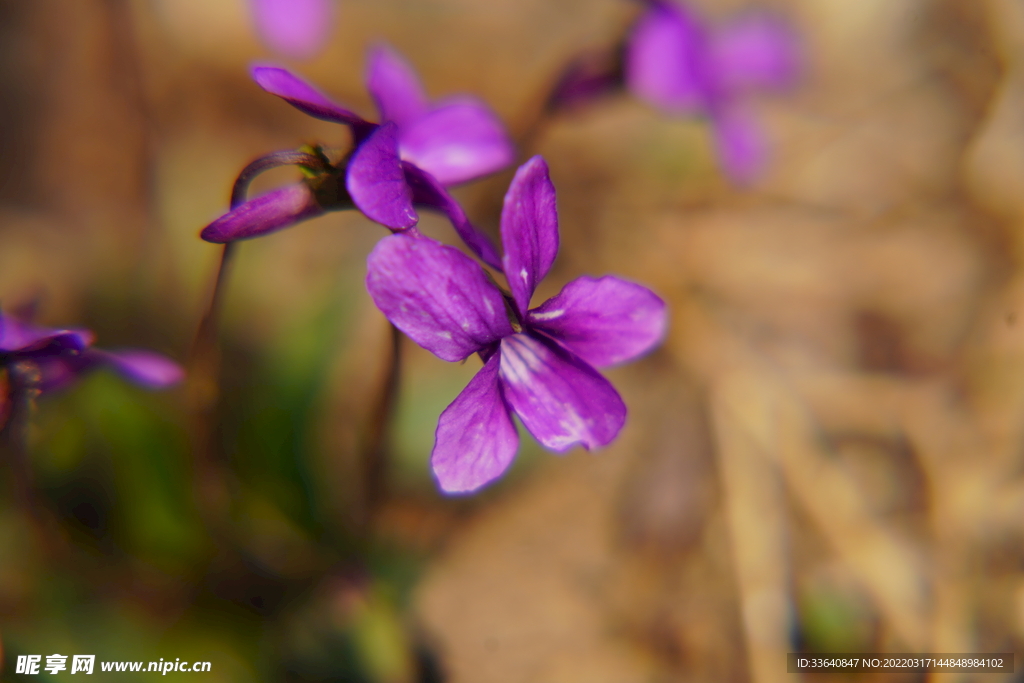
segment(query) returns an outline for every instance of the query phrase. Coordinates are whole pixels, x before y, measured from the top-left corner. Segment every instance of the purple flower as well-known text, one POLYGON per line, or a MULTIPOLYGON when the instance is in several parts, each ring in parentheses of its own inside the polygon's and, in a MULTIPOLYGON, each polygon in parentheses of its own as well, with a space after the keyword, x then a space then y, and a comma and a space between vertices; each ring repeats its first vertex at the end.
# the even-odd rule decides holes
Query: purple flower
POLYGON ((501 221, 503 264, 511 292, 506 296, 478 264, 454 248, 440 244, 413 231, 387 237, 378 244, 368 259, 367 287, 372 298, 389 320, 417 343, 447 361, 460 361, 477 352, 485 365, 440 417, 432 457, 432 467, 442 489, 452 493, 473 491, 500 476, 509 465, 518 447, 518 435, 511 416, 514 412, 538 441, 554 451, 564 451, 578 443, 589 450, 612 442, 624 424, 627 410, 613 386, 595 368, 624 362, 650 350, 661 338, 665 328, 665 307, 660 298, 642 286, 609 276, 599 278, 581 277, 567 284, 559 294, 532 310, 529 306, 535 287, 550 269, 559 248, 555 194, 544 159, 536 156, 519 169, 506 195, 501 221))
POLYGON ((744 99, 754 90, 779 90, 794 84, 799 68, 798 48, 794 33, 778 18, 762 13, 744 15, 721 30, 712 32, 687 10, 667 0, 647 0, 649 7, 634 27, 626 50, 625 75, 627 86, 639 97, 668 112, 684 114, 700 113, 709 116, 714 126, 717 147, 727 173, 737 182, 747 182, 755 178, 765 164, 766 144, 762 134, 744 106, 744 99))
POLYGON ((338 105, 294 74, 282 68, 260 66, 253 69, 253 78, 265 90, 280 97, 310 116, 350 126, 356 147, 341 175, 322 178, 319 185, 308 183, 278 190, 243 204, 203 229, 202 239, 222 243, 266 234, 323 212, 325 204, 354 205, 369 218, 395 231, 408 229, 419 221, 413 205, 421 205, 446 213, 461 238, 486 263, 500 269, 499 255, 493 244, 470 223, 463 210, 444 188, 500 170, 512 162, 515 152, 500 121, 486 105, 474 98, 460 97, 430 104, 413 70, 395 52, 383 46, 371 50, 367 84, 385 122, 379 126, 338 105))
MULTIPOLYGON (((145 350, 129 349, 106 351, 92 347, 94 336, 91 331, 80 329, 59 329, 40 327, 0 311, 0 368, 5 370, 19 363, 30 363, 39 370, 39 382, 32 388, 45 392, 54 391, 67 385, 83 372, 99 367, 109 367, 136 384, 153 389, 166 388, 181 381, 184 375, 179 365, 163 355, 145 350)), ((9 404, 8 393, 12 379, 8 375, 5 379, 7 385, 0 395, 0 427, 5 420, 9 404)))
POLYGON ((329 37, 334 18, 335 2, 331 0, 251 0, 251 7, 257 30, 261 38, 270 49, 285 56, 300 59, 307 59, 316 55, 325 45, 329 37))

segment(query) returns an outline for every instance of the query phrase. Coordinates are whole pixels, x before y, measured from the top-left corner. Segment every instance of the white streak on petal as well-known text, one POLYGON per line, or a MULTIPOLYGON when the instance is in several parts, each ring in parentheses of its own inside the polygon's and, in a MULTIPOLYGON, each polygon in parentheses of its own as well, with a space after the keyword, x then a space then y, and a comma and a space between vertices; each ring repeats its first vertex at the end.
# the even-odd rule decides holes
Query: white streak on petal
POLYGON ((565 313, 565 309, 561 309, 553 311, 536 313, 532 313, 532 319, 537 320, 545 321, 553 319, 559 317, 565 313))
POLYGON ((608 444, 617 434, 625 421, 625 407, 617 393, 607 380, 579 359, 554 343, 525 333, 504 337, 501 342, 499 374, 504 396, 525 426, 544 446, 562 452, 578 443, 588 449, 608 444))

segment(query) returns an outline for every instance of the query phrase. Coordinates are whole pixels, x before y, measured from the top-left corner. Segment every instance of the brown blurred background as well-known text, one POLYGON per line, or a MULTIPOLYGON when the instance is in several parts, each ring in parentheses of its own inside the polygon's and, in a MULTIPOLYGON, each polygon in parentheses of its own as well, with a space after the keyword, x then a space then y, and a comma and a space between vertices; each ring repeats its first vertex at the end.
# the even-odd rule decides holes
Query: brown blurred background
MULTIPOLYGON (((212 661, 212 673, 170 675, 208 680, 450 681, 454 683, 618 683, 787 680, 785 652, 1020 652, 1024 636, 1024 4, 1011 0, 781 0, 758 3, 783 13, 799 28, 807 61, 803 83, 793 94, 755 102, 774 151, 769 174, 751 189, 733 190, 716 167, 706 122, 667 117, 625 94, 547 122, 530 144, 548 159, 558 193, 563 250, 539 297, 581 274, 616 273, 646 283, 670 303, 671 331, 663 347, 638 363, 608 372, 629 405, 630 419, 618 441, 600 453, 551 456, 525 438, 516 466, 500 484, 470 499, 444 499, 436 492, 427 463, 437 416, 476 370, 479 361, 450 366, 407 343, 390 455, 389 496, 368 537, 355 538, 360 440, 387 360, 387 326, 362 289, 365 255, 385 232, 356 213, 332 214, 242 246, 226 302, 220 443, 234 483, 231 516, 243 554, 227 553, 204 526, 196 508, 184 391, 151 396, 101 374, 39 405, 33 439, 35 477, 60 534, 74 549, 71 562, 55 563, 9 496, 0 506, 0 629, 8 681, 16 654, 91 653, 108 660, 202 659, 212 661)), ((2 0, 0 9, 0 298, 7 307, 37 300, 42 323, 91 326, 104 346, 142 345, 185 359, 219 254, 197 232, 223 211, 238 170, 258 155, 307 143, 348 144, 342 128, 310 119, 258 89, 247 76, 253 60, 283 62, 369 118, 374 110, 362 84, 365 48, 386 39, 415 65, 432 97, 470 91, 489 101, 517 137, 526 134, 565 62, 584 51, 614 46, 640 8, 623 0, 341 0, 331 44, 310 63, 276 59, 259 44, 243 0, 2 0)), ((489 230, 511 171, 456 191, 472 217, 489 230)), ((755 3, 705 0, 694 5, 719 22, 755 3)), ((927 675, 860 674, 842 680, 931 680, 927 675)), ((424 230, 452 243, 447 223, 426 215, 424 230)), ((286 169, 259 178, 257 192, 292 180, 286 169)), ((1011 674, 943 675, 946 680, 1012 680, 1011 674)))

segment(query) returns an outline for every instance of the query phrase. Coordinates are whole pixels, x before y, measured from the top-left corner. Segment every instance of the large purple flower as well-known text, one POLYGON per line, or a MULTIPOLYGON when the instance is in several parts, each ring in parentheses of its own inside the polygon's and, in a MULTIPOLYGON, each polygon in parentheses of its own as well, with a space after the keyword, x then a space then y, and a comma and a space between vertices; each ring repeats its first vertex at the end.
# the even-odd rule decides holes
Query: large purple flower
MULTIPOLYGON (((0 369, 6 370, 20 363, 31 363, 38 371, 38 383, 31 388, 44 392, 54 391, 67 385, 82 373, 98 367, 109 367, 134 383, 153 389, 164 388, 180 382, 184 372, 175 362, 160 354, 140 349, 127 349, 107 351, 92 347, 94 337, 91 331, 80 329, 60 329, 40 327, 0 311, 0 369)), ((12 377, 4 377, 5 387, 0 393, 0 427, 5 420, 9 409, 12 377)))
POLYGON ((537 284, 550 269, 559 247, 555 193, 544 159, 536 156, 519 169, 506 196, 501 222, 504 268, 511 294, 505 295, 478 264, 454 248, 440 244, 413 231, 387 237, 378 244, 368 259, 367 285, 371 296, 390 321, 416 342, 446 361, 460 361, 477 352, 485 365, 440 417, 431 465, 443 491, 468 492, 487 484, 506 471, 518 447, 518 434, 511 417, 514 412, 538 441, 554 451, 565 451, 577 443, 588 449, 609 444, 623 427, 627 410, 613 386, 595 368, 620 363, 646 352, 660 340, 665 328, 665 307, 660 298, 642 286, 609 276, 599 278, 581 277, 567 284, 559 294, 531 310, 530 300, 537 284))
POLYGON ((764 166, 767 148, 763 136, 744 104, 746 97, 754 90, 780 90, 793 84, 799 69, 797 42, 793 31, 778 18, 764 13, 747 14, 717 32, 709 30, 690 11, 668 0, 647 0, 648 8, 633 29, 625 54, 625 79, 630 90, 643 99, 668 112, 708 115, 713 123, 718 151, 727 172, 735 181, 745 182, 753 179, 764 166))
POLYGON ((462 209, 444 188, 500 170, 514 160, 514 149, 500 121, 484 103, 466 96, 430 104, 414 72, 395 52, 383 46, 372 49, 367 77, 369 90, 377 103, 384 123, 379 126, 336 104, 300 78, 283 68, 260 66, 253 68, 253 77, 264 90, 277 95, 308 115, 349 126, 356 146, 341 176, 326 179, 335 184, 317 191, 308 183, 278 190, 241 205, 203 230, 202 239, 221 243, 260 236, 324 212, 324 189, 330 200, 342 205, 348 200, 369 218, 399 232, 418 223, 414 203, 445 212, 466 244, 488 264, 500 269, 500 260, 493 244, 470 223, 462 209))

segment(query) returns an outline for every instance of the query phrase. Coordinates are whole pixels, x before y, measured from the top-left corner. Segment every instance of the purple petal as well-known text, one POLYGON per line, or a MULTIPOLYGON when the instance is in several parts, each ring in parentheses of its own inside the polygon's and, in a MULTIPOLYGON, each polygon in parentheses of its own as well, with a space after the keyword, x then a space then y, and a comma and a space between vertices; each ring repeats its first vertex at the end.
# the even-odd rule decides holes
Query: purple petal
POLYGON ((406 181, 398 151, 398 129, 395 123, 389 122, 382 125, 361 144, 349 162, 346 177, 346 185, 353 202, 369 218, 394 230, 405 229, 416 224, 418 216, 412 206, 412 191, 406 181))
POLYGON ((533 335, 518 334, 502 339, 500 355, 500 376, 503 395, 531 434, 546 447, 563 452, 578 443, 588 449, 610 444, 625 423, 626 408, 613 386, 589 365, 556 344, 533 335))
POLYGON ((518 169, 505 197, 501 220, 501 234, 504 251, 504 272, 520 313, 524 314, 529 309, 529 303, 536 286, 548 272, 557 254, 559 243, 555 189, 550 179, 547 165, 542 157, 536 155, 518 169))
POLYGON ((407 162, 402 162, 406 180, 412 190, 414 204, 427 206, 445 214, 464 243, 486 264, 500 271, 502 267, 501 260, 496 248, 490 239, 476 228, 468 219, 462 208, 432 175, 407 162))
POLYGON ((634 28, 626 50, 625 74, 627 87, 639 97, 664 110, 680 113, 699 111, 707 105, 713 87, 706 68, 706 40, 703 29, 695 18, 679 7, 665 2, 650 2, 650 8, 640 19, 634 28))
POLYGON ((382 121, 393 121, 402 128, 425 114, 429 107, 429 101, 415 72, 411 67, 397 52, 385 45, 378 45, 371 49, 367 74, 367 87, 374 99, 380 112, 382 121))
POLYGON ((545 332, 587 363, 596 367, 604 367, 629 360, 649 350, 662 339, 666 326, 666 308, 664 302, 646 287, 611 276, 598 278, 582 277, 567 284, 560 293, 529 313, 527 319, 531 328, 545 332))
POLYGON ((130 381, 149 389, 163 389, 178 383, 184 378, 184 371, 178 364, 161 354, 145 350, 129 349, 118 351, 106 351, 99 349, 88 349, 83 353, 75 355, 65 355, 46 358, 38 363, 41 375, 40 388, 44 393, 56 391, 65 388, 81 375, 102 366, 108 366, 130 381))
POLYGON ((439 420, 431 460, 432 468, 442 490, 451 493, 470 492, 496 479, 508 468, 518 448, 518 435, 498 383, 500 355, 494 354, 454 401, 442 413, 439 420))
POLYGON ((28 360, 40 360, 56 356, 73 355, 79 354, 86 349, 87 345, 82 335, 73 331, 63 331, 40 339, 14 352, 15 357, 28 360))
POLYGON ((184 379, 184 371, 180 365, 164 355, 150 351, 138 349, 126 349, 114 351, 104 351, 96 349, 88 353, 98 361, 108 365, 128 380, 141 386, 152 389, 161 389, 175 385, 184 379))
POLYGON ((35 357, 48 354, 82 351, 93 343, 95 337, 91 331, 82 329, 72 330, 40 327, 0 312, 0 352, 17 352, 22 355, 31 355, 35 357))
POLYGON ((4 313, 0 312, 0 351, 14 351, 34 342, 43 337, 48 336, 50 331, 35 327, 4 313))
POLYGON ((748 15, 737 20, 724 30, 716 39, 713 46, 713 62, 717 78, 725 89, 748 88, 782 89, 793 84, 799 72, 800 61, 797 36, 790 26, 778 17, 762 13, 748 15))
POLYGON ((464 98, 440 106, 402 128, 400 139, 400 152, 403 159, 432 174, 445 187, 483 176, 509 166, 515 160, 515 150, 500 120, 485 104, 474 99, 464 98))
POLYGON ((252 77, 261 88, 270 93, 280 97, 301 111, 313 117, 350 126, 357 143, 365 138, 376 126, 354 113, 338 105, 302 79, 283 68, 263 66, 257 66, 252 69, 252 77))
POLYGON ((245 202, 205 227, 200 235, 203 240, 214 243, 224 243, 257 237, 282 229, 324 213, 306 184, 300 184, 278 189, 245 202))
POLYGON ((744 111, 734 106, 720 108, 713 116, 714 134, 719 155, 726 174, 736 183, 740 185, 749 184, 757 178, 766 166, 767 156, 767 144, 758 126, 751 116, 744 111))
POLYGON ((480 266, 456 249, 419 235, 399 234, 382 239, 367 258, 367 288, 376 305, 392 323, 417 343, 444 360, 459 361, 493 343, 512 332, 501 293, 487 277, 480 266))
POLYGON ((333 24, 334 4, 333 0, 251 0, 253 13, 258 33, 269 48, 285 56, 300 59, 307 59, 316 55, 326 44, 333 24))

